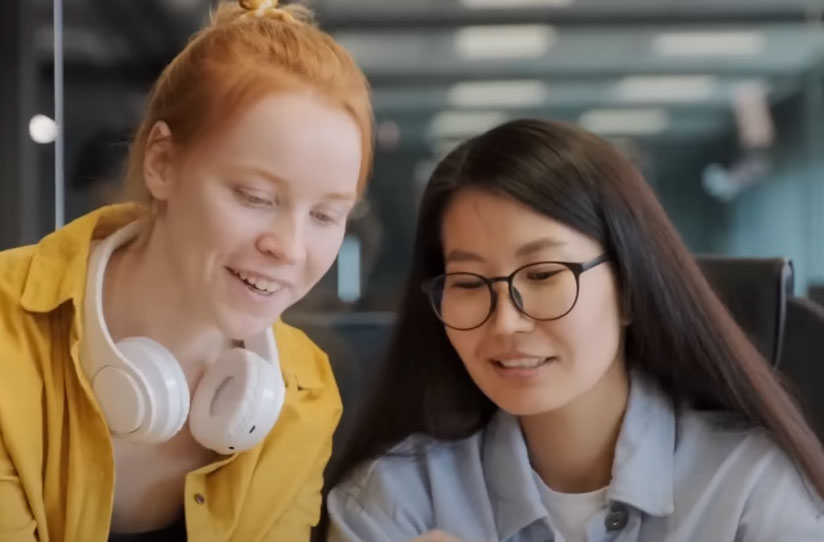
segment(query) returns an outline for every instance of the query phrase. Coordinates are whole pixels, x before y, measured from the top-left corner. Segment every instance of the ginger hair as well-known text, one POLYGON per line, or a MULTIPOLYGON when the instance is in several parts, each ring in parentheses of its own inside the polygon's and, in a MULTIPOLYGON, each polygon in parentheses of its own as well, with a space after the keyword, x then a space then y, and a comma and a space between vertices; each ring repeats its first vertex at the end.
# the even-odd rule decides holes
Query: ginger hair
POLYGON ((350 114, 360 129, 362 154, 358 191, 363 191, 372 166, 373 116, 368 82, 350 54, 328 34, 317 27, 311 10, 299 5, 278 6, 277 0, 240 0, 236 2, 221 2, 213 12, 210 21, 164 69, 155 83, 148 98, 145 114, 132 142, 126 167, 124 189, 126 199, 149 204, 152 198, 144 182, 143 164, 149 136, 154 125, 161 121, 169 125, 175 149, 187 154, 223 129, 244 110, 270 93, 296 91, 312 92, 350 114))

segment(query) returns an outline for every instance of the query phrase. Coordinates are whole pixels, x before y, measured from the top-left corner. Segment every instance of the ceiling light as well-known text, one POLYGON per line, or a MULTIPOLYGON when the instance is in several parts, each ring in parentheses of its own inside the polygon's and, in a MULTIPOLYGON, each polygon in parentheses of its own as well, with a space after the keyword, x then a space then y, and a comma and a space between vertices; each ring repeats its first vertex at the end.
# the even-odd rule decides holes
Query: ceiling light
POLYGON ((47 116, 39 114, 31 118, 29 125, 29 133, 33 141, 40 144, 47 144, 52 143, 56 140, 58 133, 58 127, 54 120, 47 116))
POLYGON ((588 111, 579 118, 579 125, 592 132, 605 135, 651 135, 662 131, 669 125, 669 117, 665 109, 655 108, 639 108, 637 109, 597 109, 588 111))
POLYGON ((622 79, 614 86, 613 94, 617 100, 630 102, 690 102, 706 100, 712 97, 717 88, 717 81, 715 77, 710 75, 678 75, 674 76, 629 76, 622 79))
POLYGON ((496 111, 447 111, 439 112, 432 120, 429 129, 429 136, 434 139, 461 138, 474 136, 506 121, 508 117, 504 113, 496 111))
POLYGON ((432 154, 435 159, 439 160, 443 158, 450 152, 456 148, 463 140, 459 138, 450 138, 446 139, 439 139, 431 143, 432 154))
POLYGON ((528 107, 541 105, 547 101, 549 93, 547 85, 538 80, 517 80, 505 81, 496 81, 463 82, 451 86, 448 91, 448 102, 452 105, 458 107, 528 107))
POLYGON ((485 26, 471 26, 459 28, 455 34, 454 40, 456 52, 461 56, 468 59, 493 59, 538 57, 547 53, 557 40, 557 33, 554 28, 546 25, 487 25, 485 26))
POLYGON ((766 45, 766 38, 761 32, 753 31, 723 31, 721 32, 674 32, 661 34, 654 38, 653 49, 658 55, 665 56, 695 57, 712 56, 754 56, 763 52, 766 45))
POLYGON ((468 8, 479 8, 484 9, 488 8, 503 9, 507 9, 523 7, 565 7, 570 5, 576 0, 461 0, 461 3, 468 8))

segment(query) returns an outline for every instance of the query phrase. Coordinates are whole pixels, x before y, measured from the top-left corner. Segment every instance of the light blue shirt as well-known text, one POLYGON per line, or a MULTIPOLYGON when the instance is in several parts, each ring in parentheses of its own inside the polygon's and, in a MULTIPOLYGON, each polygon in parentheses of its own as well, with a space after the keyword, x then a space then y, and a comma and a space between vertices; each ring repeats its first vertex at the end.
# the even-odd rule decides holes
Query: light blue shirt
MULTIPOLYGON (((824 503, 780 448, 760 429, 733 429, 720 414, 675 409, 671 400, 648 379, 633 373, 629 401, 615 453, 611 482, 606 492, 606 505, 585 524, 589 542, 824 542, 824 503)), ((517 418, 500 411, 484 430, 464 440, 448 444, 419 436, 408 438, 393 451, 404 455, 386 455, 356 470, 352 477, 330 492, 327 504, 331 519, 330 542, 405 542, 433 529, 442 529, 465 541, 538 542, 565 542, 553 528, 553 520, 540 496, 517 418)))

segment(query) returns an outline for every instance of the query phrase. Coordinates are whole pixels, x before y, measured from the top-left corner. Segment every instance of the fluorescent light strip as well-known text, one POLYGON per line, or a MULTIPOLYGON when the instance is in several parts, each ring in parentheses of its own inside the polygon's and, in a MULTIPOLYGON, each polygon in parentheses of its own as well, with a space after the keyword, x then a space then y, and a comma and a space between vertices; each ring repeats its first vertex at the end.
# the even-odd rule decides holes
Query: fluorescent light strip
POLYGON ((473 60, 486 59, 531 58, 542 56, 548 52, 557 40, 557 33, 554 28, 547 25, 499 25, 487 26, 468 26, 459 28, 455 33, 454 44, 457 54, 464 58, 473 60))
POLYGON ((585 129, 595 133, 606 135, 650 135, 659 133, 669 126, 669 116, 665 109, 655 108, 638 108, 636 109, 597 109, 588 111, 579 118, 579 124, 585 129))
POLYGON ((438 113, 432 120, 429 127, 429 134, 432 139, 466 138, 476 135, 506 121, 508 117, 503 112, 495 111, 460 111, 449 110, 438 113))
POLYGON ((449 139, 441 139, 434 141, 431 145, 432 152, 436 159, 440 159, 453 150, 463 141, 463 139, 457 138, 451 138, 449 139))
POLYGON ((544 104, 548 100, 549 90, 546 84, 538 80, 502 80, 496 81, 464 82, 453 85, 448 91, 447 101, 455 107, 530 107, 544 104))
POLYGON ((654 38, 652 46, 654 51, 661 56, 694 57, 716 56, 737 57, 755 56, 763 52, 766 46, 766 39, 763 33, 755 31, 727 31, 723 32, 674 32, 661 34, 654 38))
POLYGON ((490 8, 499 9, 508 9, 522 7, 565 7, 570 5, 576 0, 461 0, 461 4, 468 8, 479 9, 486 9, 490 8))
POLYGON ((717 79, 710 75, 678 75, 674 76, 629 76, 622 79, 616 84, 613 90, 613 96, 620 101, 633 102, 694 102, 706 100, 712 97, 717 89, 717 79))

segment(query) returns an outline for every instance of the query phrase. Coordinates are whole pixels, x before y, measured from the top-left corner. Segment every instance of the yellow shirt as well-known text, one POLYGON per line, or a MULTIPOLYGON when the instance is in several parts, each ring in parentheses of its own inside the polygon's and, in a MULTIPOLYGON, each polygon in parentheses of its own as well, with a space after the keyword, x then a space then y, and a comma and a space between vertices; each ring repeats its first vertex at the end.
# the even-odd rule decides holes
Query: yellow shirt
MULTIPOLYGON (((140 206, 122 205, 103 208, 79 219, 43 239, 39 244, 0 252, 0 542, 105 542, 108 538, 113 505, 114 461, 110 435, 104 418, 78 360, 78 344, 83 331, 81 318, 90 242, 111 233, 142 214, 140 206)), ((301 332, 279 322, 274 326, 287 393, 282 413, 270 434, 254 449, 228 457, 188 474, 185 481, 185 518, 189 541, 207 542, 306 541, 320 513, 323 470, 331 453, 332 435, 343 409, 327 356, 301 332)))

